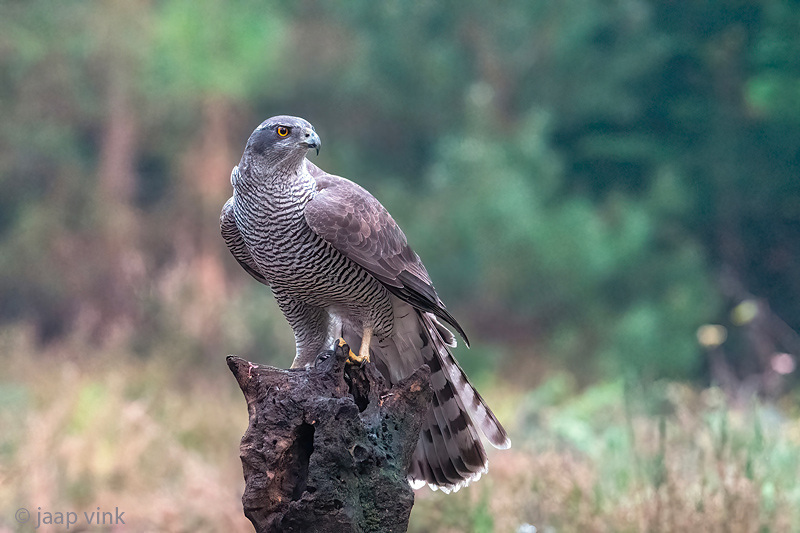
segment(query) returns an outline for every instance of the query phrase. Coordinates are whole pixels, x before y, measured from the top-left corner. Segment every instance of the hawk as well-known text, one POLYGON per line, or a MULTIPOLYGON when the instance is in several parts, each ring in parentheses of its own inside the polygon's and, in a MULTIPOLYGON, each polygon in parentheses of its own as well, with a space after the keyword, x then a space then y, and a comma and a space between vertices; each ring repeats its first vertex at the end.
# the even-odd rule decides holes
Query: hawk
POLYGON ((375 197, 352 181, 324 172, 305 157, 311 148, 319 152, 321 141, 310 122, 294 116, 275 116, 261 123, 249 138, 239 164, 231 172, 233 195, 223 207, 220 221, 222 235, 232 255, 253 278, 269 286, 296 339, 296 355, 291 368, 310 366, 319 354, 332 348, 341 337, 351 347, 360 347, 355 360, 372 362, 390 383, 397 383, 426 363, 431 369, 431 382, 434 392, 410 466, 409 480, 415 489, 427 483, 434 489, 455 490, 479 478, 489 466, 477 427, 497 449, 511 446, 507 434, 478 392, 473 388, 451 352, 457 341, 445 323, 455 329, 468 345, 466 333, 439 298, 426 269, 393 218, 375 197))

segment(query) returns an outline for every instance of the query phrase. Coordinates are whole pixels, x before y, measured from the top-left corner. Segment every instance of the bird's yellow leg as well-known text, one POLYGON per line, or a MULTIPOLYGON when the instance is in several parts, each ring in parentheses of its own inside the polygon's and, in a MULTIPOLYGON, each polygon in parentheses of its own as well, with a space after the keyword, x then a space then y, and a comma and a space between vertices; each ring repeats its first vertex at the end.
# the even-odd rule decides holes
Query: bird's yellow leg
POLYGON ((365 327, 363 333, 361 346, 359 352, 359 358, 363 361, 370 362, 370 352, 369 352, 372 334, 372 327, 365 327))
MULTIPOLYGON (((372 328, 365 328, 363 333, 361 346, 359 350, 359 354, 355 354, 352 350, 349 350, 348 358, 349 362, 354 363, 362 364, 365 362, 369 362, 369 350, 372 334, 372 328)), ((338 343, 339 347, 343 347, 346 343, 343 338, 339 338, 338 343)))

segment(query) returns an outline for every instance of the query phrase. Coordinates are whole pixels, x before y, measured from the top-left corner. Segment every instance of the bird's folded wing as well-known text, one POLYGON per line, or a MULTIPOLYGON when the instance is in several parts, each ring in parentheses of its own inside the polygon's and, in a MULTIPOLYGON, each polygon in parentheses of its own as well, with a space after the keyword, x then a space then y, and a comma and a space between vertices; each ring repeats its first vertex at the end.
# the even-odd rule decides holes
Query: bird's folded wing
POLYGON ((305 208, 305 218, 312 230, 323 238, 342 254, 365 269, 397 296, 420 310, 431 312, 453 326, 468 344, 464 330, 448 311, 434 289, 429 275, 417 254, 409 246, 405 235, 389 213, 376 198, 359 185, 341 177, 328 174, 306 160, 307 167, 317 181, 317 192, 305 208))

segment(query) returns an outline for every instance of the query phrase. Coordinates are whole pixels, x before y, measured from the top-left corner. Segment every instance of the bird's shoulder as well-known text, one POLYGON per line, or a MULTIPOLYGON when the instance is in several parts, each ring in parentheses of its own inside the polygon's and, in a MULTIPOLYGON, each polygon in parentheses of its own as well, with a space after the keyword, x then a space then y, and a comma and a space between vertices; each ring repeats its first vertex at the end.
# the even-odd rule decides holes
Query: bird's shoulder
POLYGON ((360 185, 346 178, 328 173, 318 167, 309 161, 307 161, 307 169, 309 173, 314 179, 316 183, 315 198, 319 197, 322 199, 333 197, 340 199, 347 199, 354 203, 357 208, 364 208, 375 211, 379 211, 383 213, 394 222, 394 220, 384 206, 370 192, 360 185))
POLYGON ((372 251, 396 254, 408 247, 407 238, 387 209, 365 188, 346 178, 328 173, 308 162, 307 169, 316 182, 314 195, 305 210, 305 216, 312 228, 330 241, 340 240, 352 244, 363 244, 369 242, 380 242, 383 248, 372 251))

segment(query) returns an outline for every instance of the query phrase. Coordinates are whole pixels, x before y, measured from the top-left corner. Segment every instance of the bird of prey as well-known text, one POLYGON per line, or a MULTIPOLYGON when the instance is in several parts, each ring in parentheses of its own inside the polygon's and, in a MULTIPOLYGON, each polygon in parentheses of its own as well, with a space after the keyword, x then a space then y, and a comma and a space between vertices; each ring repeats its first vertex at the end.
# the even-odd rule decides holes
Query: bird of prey
POLYGON ((260 123, 249 138, 239 164, 232 171, 233 196, 224 205, 220 220, 222 236, 234 257, 253 278, 270 287, 296 338, 296 356, 291 368, 311 366, 319 354, 332 349, 339 338, 359 351, 353 358, 373 364, 392 383, 397 383, 426 363, 431 369, 432 398, 410 466, 409 480, 415 488, 428 484, 434 489, 455 490, 479 478, 489 466, 477 427, 496 448, 510 447, 508 435, 478 392, 473 388, 451 352, 457 341, 443 323, 451 325, 468 344, 464 331, 439 298, 427 271, 394 219, 374 196, 352 181, 324 172, 305 157, 311 148, 319 152, 321 141, 311 123, 295 116, 277 116, 260 123))

